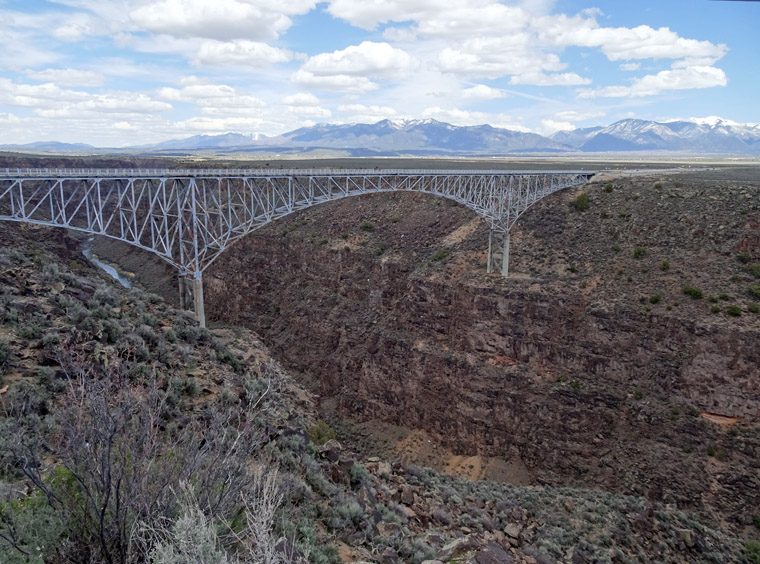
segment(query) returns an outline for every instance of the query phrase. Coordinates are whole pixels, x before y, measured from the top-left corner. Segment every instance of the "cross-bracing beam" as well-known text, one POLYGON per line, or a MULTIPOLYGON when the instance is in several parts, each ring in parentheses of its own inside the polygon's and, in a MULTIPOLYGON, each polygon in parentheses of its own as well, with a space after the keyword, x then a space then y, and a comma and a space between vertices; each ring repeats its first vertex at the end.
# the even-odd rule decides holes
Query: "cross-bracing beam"
POLYGON ((587 182, 595 173, 572 171, 531 172, 445 170, 298 170, 34 169, 0 169, 0 219, 63 227, 113 238, 152 252, 174 266, 179 271, 181 304, 187 304, 187 277, 191 278, 195 311, 200 325, 205 326, 202 274, 232 242, 270 222, 301 209, 348 196, 387 191, 412 191, 429 193, 457 201, 482 217, 490 226, 487 272, 498 270, 507 277, 509 269, 509 232, 519 216, 540 199, 558 190, 587 182))

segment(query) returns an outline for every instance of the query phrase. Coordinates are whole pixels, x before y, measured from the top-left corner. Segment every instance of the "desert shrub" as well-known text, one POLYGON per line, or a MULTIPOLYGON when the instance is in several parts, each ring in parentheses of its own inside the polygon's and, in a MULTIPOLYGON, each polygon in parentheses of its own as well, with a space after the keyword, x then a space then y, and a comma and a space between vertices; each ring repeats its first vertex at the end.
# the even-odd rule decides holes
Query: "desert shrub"
POLYGON ((658 304, 661 300, 661 295, 659 294, 655 294, 651 296, 650 295, 649 302, 652 304, 658 304))
POLYGON ((638 246, 636 246, 633 251, 633 258, 636 259, 640 259, 646 256, 647 252, 645 248, 638 246))
POLYGON ((432 261, 436 261, 436 262, 445 260, 448 256, 448 250, 444 248, 438 248, 433 254, 431 258, 432 261))
POLYGON ((754 276, 758 278, 760 278, 760 263, 754 263, 748 266, 748 268, 749 272, 754 276))
POLYGON ((309 427, 307 431, 310 440, 315 444, 322 445, 330 440, 334 439, 336 435, 335 432, 328 423, 320 419, 314 424, 309 427))
POLYGON ((694 299, 700 299, 704 296, 702 290, 695 287, 689 286, 687 285, 682 288, 682 293, 694 299))
POLYGON ((670 269, 670 265, 668 261, 662 261, 662 263, 660 265, 660 270, 664 272, 669 270, 670 269))
POLYGON ((760 564, 760 542, 752 540, 748 540, 745 545, 745 556, 750 564, 760 564))
POLYGON ((128 564, 144 561, 158 541, 155 528, 176 516, 179 510, 175 489, 185 482, 198 492, 197 500, 205 515, 215 522, 231 519, 240 512, 241 495, 250 496, 254 486, 250 471, 250 457, 258 451, 260 441, 248 409, 216 407, 206 411, 203 418, 191 419, 173 432, 155 433, 155 423, 164 417, 167 392, 150 385, 143 393, 135 393, 121 384, 122 378, 115 374, 107 381, 88 381, 79 375, 64 401, 65 408, 58 413, 59 428, 52 446, 61 463, 49 480, 41 456, 48 456, 44 450, 25 450, 24 444, 17 441, 14 450, 17 466, 44 496, 56 514, 70 526, 67 542, 83 561, 110 562, 128 564))
POLYGON ((366 232, 373 232, 375 229, 375 224, 367 220, 363 220, 359 225, 359 229, 366 232))
POLYGON ((732 316, 737 317, 742 315, 742 311, 740 307, 737 305, 730 305, 725 310, 728 315, 732 316))
POLYGON ((760 312, 760 304, 759 304, 755 302, 751 302, 747 307, 747 310, 751 313, 756 313, 760 312))
POLYGON ((760 285, 751 285, 748 290, 750 295, 754 298, 760 299, 760 285))
POLYGON ((621 247, 619 244, 615 243, 616 244, 613 244, 611 248, 615 253, 619 253, 621 251, 621 247))
POLYGON ((576 211, 585 211, 589 209, 590 205, 590 201, 588 195, 584 192, 576 197, 573 204, 576 211))
POLYGON ((612 183, 607 183, 604 188, 604 190, 606 193, 610 193, 613 191, 614 187, 612 183))
POLYGON ((737 255, 737 260, 743 264, 748 264, 751 259, 751 257, 749 253, 745 251, 743 251, 737 255))
POLYGON ((0 501, 0 560, 5 564, 42 564, 53 561, 56 554, 60 537, 66 533, 66 525, 50 504, 42 491, 38 491, 24 498, 5 501, 0 501))
POLYGON ((711 308, 711 312, 714 314, 720 313, 721 309, 719 306, 715 305, 714 304, 711 308))

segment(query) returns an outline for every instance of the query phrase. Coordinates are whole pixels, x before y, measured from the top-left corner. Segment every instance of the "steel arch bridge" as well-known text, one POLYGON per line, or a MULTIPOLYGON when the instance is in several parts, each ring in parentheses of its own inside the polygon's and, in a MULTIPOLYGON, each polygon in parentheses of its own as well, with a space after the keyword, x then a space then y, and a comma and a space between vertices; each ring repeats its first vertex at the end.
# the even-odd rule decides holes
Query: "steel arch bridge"
POLYGON ((0 219, 66 228, 119 240, 156 254, 179 270, 181 301, 184 307, 186 277, 192 277, 195 312, 201 325, 205 325, 202 274, 234 241, 279 218, 304 208, 348 196, 388 191, 414 191, 432 194, 453 200, 472 210, 484 219, 490 227, 487 271, 500 270, 505 277, 509 272, 509 231, 521 214, 538 200, 561 189, 586 183, 595 173, 572 171, 528 172, 453 170, 271 170, 75 169, 0 169, 0 219))

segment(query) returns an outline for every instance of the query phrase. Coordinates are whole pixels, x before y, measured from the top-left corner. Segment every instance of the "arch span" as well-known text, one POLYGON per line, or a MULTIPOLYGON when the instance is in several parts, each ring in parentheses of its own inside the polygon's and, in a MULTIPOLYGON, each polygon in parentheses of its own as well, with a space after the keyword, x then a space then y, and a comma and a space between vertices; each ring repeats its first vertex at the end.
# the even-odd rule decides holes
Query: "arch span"
POLYGON ((182 287, 186 276, 192 278, 196 316, 204 324, 202 273, 232 242, 285 215, 328 201, 361 194, 391 191, 418 191, 454 200, 472 210, 490 225, 488 272, 498 268, 505 277, 509 266, 509 231, 521 214, 540 199, 561 189, 586 183, 594 172, 576 171, 368 170, 282 170, 6 169, 0 172, 0 219, 67 228, 117 239, 156 254, 179 270, 182 287))

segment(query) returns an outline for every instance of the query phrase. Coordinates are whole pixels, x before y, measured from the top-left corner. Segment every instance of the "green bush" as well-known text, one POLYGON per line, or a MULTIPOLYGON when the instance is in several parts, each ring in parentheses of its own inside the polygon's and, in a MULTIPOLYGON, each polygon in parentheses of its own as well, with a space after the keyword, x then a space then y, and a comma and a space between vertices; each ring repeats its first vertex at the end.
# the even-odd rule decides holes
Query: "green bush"
POLYGON ((687 286, 682 287, 682 293, 694 299, 700 299, 704 296, 702 290, 695 287, 687 286))
POLYGON ((613 244, 611 248, 615 253, 619 253, 621 250, 621 248, 619 244, 615 243, 616 244, 613 244))
POLYGON ((636 246, 638 247, 635 247, 633 253, 633 257, 636 259, 640 259, 646 256, 647 252, 645 248, 636 246))
POLYGON ((751 313, 756 313, 760 312, 760 304, 759 304, 755 302, 751 302, 747 307, 747 310, 751 313))
POLYGON ((749 264, 748 269, 755 277, 760 278, 760 263, 754 263, 750 265, 749 264))
POLYGON ((760 542, 751 540, 748 540, 745 546, 745 555, 749 563, 750 564, 760 564, 760 542))
POLYGON ((375 229, 375 224, 367 220, 363 220, 359 225, 359 229, 366 232, 373 232, 375 229))
POLYGON ((584 193, 579 194, 576 198, 574 202, 574 207, 576 211, 585 211, 589 209, 590 203, 588 195, 584 191, 584 193))
POLYGON ((311 441, 319 445, 323 445, 336 437, 335 431, 331 428, 329 424, 320 419, 314 424, 308 428, 307 433, 311 441))
POLYGON ((751 258, 749 253, 745 251, 740 253, 737 256, 737 260, 742 263, 745 264, 749 262, 751 258))
POLYGON ((652 304, 658 304, 661 300, 661 295, 659 294, 654 294, 649 298, 649 302, 652 304))
POLYGON ((662 261, 661 265, 660 266, 660 270, 664 272, 669 270, 670 269, 670 265, 668 261, 662 261))
POLYGON ((604 188, 604 190, 606 193, 610 193, 612 192, 614 188, 612 183, 607 183, 604 188))
POLYGON ((760 285, 751 285, 748 290, 750 295, 754 298, 760 299, 760 285))
POLYGON ((448 257, 448 250, 444 248, 438 248, 433 254, 431 258, 432 261, 442 261, 448 257))
POLYGON ((731 316, 738 317, 742 315, 742 311, 740 307, 737 305, 731 305, 726 308, 726 313, 731 316))

